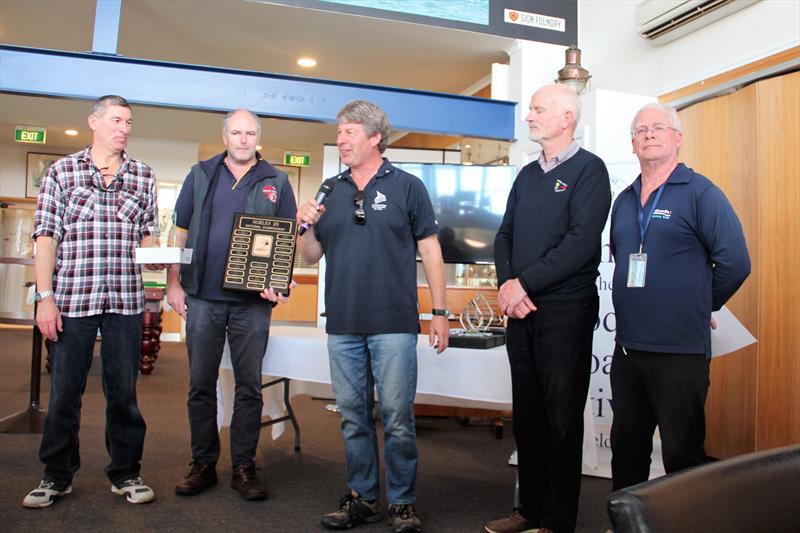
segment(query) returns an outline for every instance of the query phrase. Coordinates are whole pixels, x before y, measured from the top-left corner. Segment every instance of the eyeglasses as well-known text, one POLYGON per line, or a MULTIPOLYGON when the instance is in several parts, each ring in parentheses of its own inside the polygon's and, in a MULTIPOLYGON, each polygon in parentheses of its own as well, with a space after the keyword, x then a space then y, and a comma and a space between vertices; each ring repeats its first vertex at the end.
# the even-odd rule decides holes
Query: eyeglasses
POLYGON ((364 195, 363 191, 357 191, 352 197, 355 207, 353 214, 353 218, 355 223, 359 225, 364 225, 366 220, 365 211, 363 207, 364 199, 364 195))
POLYGON ((662 123, 657 123, 650 127, 644 126, 640 126, 631 131, 633 137, 645 137, 648 133, 648 132, 652 131, 654 135, 658 135, 659 136, 663 134, 668 130, 679 131, 675 128, 662 123))

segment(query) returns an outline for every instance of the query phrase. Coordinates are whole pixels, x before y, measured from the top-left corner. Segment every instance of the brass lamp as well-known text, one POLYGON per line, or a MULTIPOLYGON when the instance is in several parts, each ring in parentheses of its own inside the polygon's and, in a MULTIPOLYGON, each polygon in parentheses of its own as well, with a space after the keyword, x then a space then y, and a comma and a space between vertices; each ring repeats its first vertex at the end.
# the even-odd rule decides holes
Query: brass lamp
POLYGON ((579 95, 586 91, 591 76, 587 70, 581 66, 581 50, 572 44, 565 52, 566 57, 565 66, 558 71, 556 81, 554 82, 572 86, 579 95))

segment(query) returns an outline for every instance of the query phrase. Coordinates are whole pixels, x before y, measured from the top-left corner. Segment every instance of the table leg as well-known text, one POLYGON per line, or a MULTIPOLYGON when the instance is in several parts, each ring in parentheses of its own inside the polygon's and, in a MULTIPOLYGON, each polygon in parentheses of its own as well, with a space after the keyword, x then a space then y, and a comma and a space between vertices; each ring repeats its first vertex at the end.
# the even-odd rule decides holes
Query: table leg
POLYGON ((42 353, 42 336, 38 326, 33 325, 33 341, 31 361, 30 392, 30 400, 28 408, 22 411, 4 418, 0 422, 0 433, 41 433, 47 410, 40 408, 41 357, 42 353))

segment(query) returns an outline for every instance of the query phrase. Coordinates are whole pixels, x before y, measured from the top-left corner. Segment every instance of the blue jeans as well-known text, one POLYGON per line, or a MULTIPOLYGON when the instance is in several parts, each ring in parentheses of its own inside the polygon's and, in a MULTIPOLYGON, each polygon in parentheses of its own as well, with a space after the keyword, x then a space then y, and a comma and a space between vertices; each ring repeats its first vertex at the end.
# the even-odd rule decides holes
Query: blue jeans
POLYGON ((139 369, 142 326, 142 314, 128 315, 106 313, 82 318, 62 317, 63 329, 51 352, 51 381, 49 405, 44 427, 39 456, 45 467, 43 478, 63 485, 70 484, 74 474, 80 467, 79 440, 80 413, 83 394, 92 360, 97 331, 101 332, 102 387, 106 400, 105 442, 111 461, 105 471, 113 484, 139 475, 146 426, 137 404, 136 385, 139 369))
POLYGON ((186 340, 190 374, 188 405, 193 460, 205 464, 216 464, 220 454, 220 444, 217 420, 216 384, 226 336, 228 340, 235 382, 234 406, 230 430, 230 446, 233 466, 254 464, 261 426, 262 398, 261 381, 262 361, 267 347, 272 307, 268 301, 252 303, 213 301, 187 295, 187 336, 186 340))
POLYGON ((332 385, 342 417, 341 425, 345 450, 346 480, 349 488, 356 491, 367 500, 379 499, 379 462, 375 420, 373 416, 374 397, 372 389, 377 388, 381 417, 384 429, 384 450, 386 470, 387 499, 390 504, 415 503, 416 497, 417 448, 413 408, 417 379, 416 334, 399 334, 357 335, 328 335, 328 344, 332 385))

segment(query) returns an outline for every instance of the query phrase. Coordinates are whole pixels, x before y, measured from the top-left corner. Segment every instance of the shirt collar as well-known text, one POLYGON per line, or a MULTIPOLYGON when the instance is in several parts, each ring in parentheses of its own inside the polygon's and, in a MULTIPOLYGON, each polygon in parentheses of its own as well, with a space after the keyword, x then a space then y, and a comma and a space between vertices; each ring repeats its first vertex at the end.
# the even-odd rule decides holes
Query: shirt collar
MULTIPOLYGON (((377 178, 381 178, 386 176, 391 173, 396 169, 387 158, 383 157, 383 162, 377 171, 374 177, 377 178)), ((351 170, 349 167, 343 171, 334 178, 341 180, 351 178, 351 170)))
MULTIPOLYGON (((91 150, 94 145, 89 145, 77 154, 76 159, 81 160, 93 165, 94 163, 91 156, 91 150)), ((124 168, 130 159, 126 151, 122 151, 121 163, 120 168, 124 168)))
MULTIPOLYGON (((679 163, 668 178, 665 183, 670 184, 676 184, 687 183, 690 181, 693 171, 683 163, 679 163)), ((641 172, 630 186, 626 187, 625 191, 632 190, 636 191, 637 195, 641 193, 641 172)))
POLYGON ((571 157, 580 149, 580 145, 574 139, 567 147, 554 157, 549 160, 545 160, 544 150, 540 153, 538 161, 539 165, 544 169, 546 168, 551 170, 571 157))

